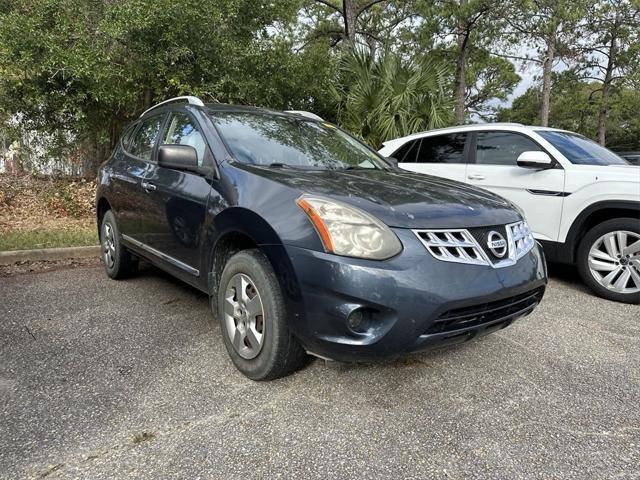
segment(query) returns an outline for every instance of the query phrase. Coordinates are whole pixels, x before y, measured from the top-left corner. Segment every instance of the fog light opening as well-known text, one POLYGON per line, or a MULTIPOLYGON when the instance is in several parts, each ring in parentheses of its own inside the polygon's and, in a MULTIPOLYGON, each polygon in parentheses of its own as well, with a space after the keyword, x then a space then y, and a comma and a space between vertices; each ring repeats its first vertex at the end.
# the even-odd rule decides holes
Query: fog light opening
POLYGON ((363 334, 370 330, 374 325, 375 318, 378 311, 370 308, 361 308, 353 309, 346 319, 346 324, 348 329, 352 332, 358 334, 363 334))
POLYGON ((355 331, 359 331, 361 328, 364 321, 364 316, 361 309, 352 311, 347 318, 347 325, 350 330, 355 331))

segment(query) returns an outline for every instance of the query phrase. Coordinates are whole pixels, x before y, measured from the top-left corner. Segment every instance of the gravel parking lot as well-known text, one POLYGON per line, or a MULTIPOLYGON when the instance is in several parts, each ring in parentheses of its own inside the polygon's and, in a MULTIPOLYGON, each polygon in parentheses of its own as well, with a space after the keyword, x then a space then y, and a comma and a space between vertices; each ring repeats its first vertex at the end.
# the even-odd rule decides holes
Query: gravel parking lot
POLYGON ((217 324, 211 322, 206 297, 149 266, 135 279, 118 283, 107 279, 99 266, 0 277, 0 476, 6 478, 268 478, 277 477, 320 478, 640 478, 640 307, 613 303, 589 295, 569 271, 555 276, 538 311, 509 328, 484 339, 390 363, 371 365, 328 365, 319 359, 291 377, 269 383, 254 383, 237 372, 226 355, 217 324))

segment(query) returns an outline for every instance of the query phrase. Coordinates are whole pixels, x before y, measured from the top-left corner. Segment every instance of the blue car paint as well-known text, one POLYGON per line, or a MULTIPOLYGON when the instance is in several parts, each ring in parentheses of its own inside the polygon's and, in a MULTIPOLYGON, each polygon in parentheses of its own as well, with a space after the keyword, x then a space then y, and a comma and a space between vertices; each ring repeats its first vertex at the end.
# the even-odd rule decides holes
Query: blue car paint
MULTIPOLYGON (((495 301, 544 287, 547 281, 544 256, 538 244, 514 265, 502 268, 444 262, 432 257, 410 229, 415 228, 465 228, 505 225, 522 219, 509 202, 486 191, 453 181, 398 170, 306 171, 246 165, 234 160, 208 117, 215 114, 216 107, 206 110, 185 106, 164 109, 187 112, 199 126, 208 143, 205 165, 211 168, 206 175, 164 168, 129 155, 121 143, 99 171, 98 203, 107 201, 126 235, 178 261, 170 262, 127 240, 123 241, 132 251, 210 295, 216 290, 213 253, 217 243, 227 235, 240 233, 252 239, 271 262, 283 292, 292 330, 306 349, 318 355, 341 360, 367 360, 388 357, 474 337, 490 331, 492 325, 472 328, 459 335, 424 335, 432 323, 446 310, 495 301), (303 194, 317 194, 356 206, 385 222, 399 238, 404 249, 396 256, 383 262, 325 254, 321 240, 306 214, 294 202, 303 194), (375 313, 376 322, 365 332, 352 332, 345 324, 350 311, 364 307, 375 313), (140 184, 152 181, 158 190, 145 193, 140 184)), ((514 316, 495 326, 500 328, 512 322, 514 316)))

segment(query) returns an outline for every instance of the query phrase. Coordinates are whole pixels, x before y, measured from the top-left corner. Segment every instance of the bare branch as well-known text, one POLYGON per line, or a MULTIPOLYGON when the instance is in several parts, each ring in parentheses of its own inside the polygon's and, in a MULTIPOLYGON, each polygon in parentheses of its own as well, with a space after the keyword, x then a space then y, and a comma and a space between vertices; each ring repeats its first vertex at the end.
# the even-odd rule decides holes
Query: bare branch
POLYGON ((542 60, 531 57, 524 57, 515 55, 503 54, 492 52, 490 52, 492 55, 503 58, 518 60, 527 62, 531 62, 539 64, 543 64, 542 60))
POLYGON ((387 0, 371 0, 357 8, 356 13, 356 17, 376 4, 387 0))
POLYGON ((381 43, 384 43, 384 40, 372 33, 367 31, 360 30, 356 30, 356 33, 359 34, 366 36, 375 40, 381 43))
POLYGON ((343 13, 341 9, 337 6, 328 0, 314 0, 325 5, 329 7, 342 14, 343 13))

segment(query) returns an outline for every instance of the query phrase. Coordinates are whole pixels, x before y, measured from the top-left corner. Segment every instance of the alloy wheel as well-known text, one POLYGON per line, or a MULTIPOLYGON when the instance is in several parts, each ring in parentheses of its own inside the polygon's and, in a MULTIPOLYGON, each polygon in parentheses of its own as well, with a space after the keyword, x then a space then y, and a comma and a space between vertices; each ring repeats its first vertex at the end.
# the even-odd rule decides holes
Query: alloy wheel
POLYGON ((226 329, 234 349, 240 356, 246 359, 255 358, 260 352, 263 346, 265 329, 264 310, 260 294, 257 289, 253 280, 247 274, 239 273, 231 278, 226 288, 224 311, 226 329))
POLYGON ((618 293, 631 294, 640 292, 640 234, 623 230, 610 232, 598 238, 591 247, 588 257, 588 263, 591 274, 603 287, 618 293))
POLYGON ((114 232, 112 227, 109 223, 105 223, 103 229, 103 236, 102 246, 104 259, 106 264, 109 269, 113 268, 115 261, 115 241, 114 232))

